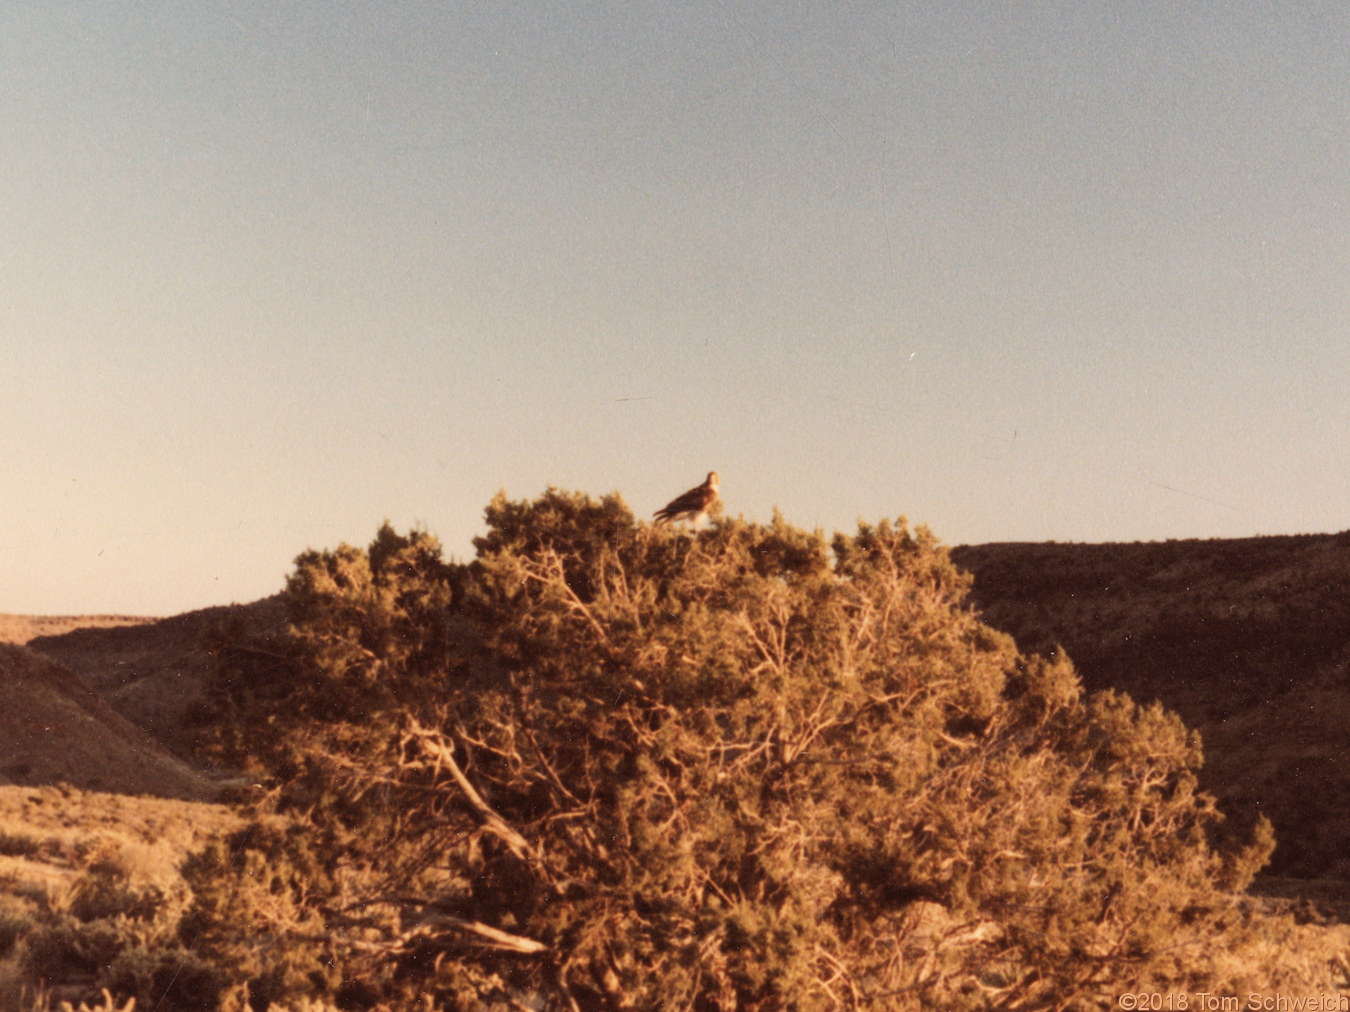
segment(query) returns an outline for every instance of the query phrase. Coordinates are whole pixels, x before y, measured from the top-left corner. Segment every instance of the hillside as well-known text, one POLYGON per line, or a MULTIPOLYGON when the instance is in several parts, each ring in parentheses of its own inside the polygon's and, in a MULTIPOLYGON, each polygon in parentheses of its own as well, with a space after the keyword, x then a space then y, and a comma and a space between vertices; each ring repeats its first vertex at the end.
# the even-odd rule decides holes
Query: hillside
POLYGON ((39 635, 28 642, 29 648, 68 667, 80 680, 101 695, 115 710, 180 758, 191 761, 198 741, 192 712, 211 661, 211 643, 229 628, 247 628, 251 635, 265 637, 280 632, 285 620, 279 598, 273 597, 248 604, 214 607, 157 620, 124 625, 100 624, 74 629, 59 635, 39 635))
POLYGON ((1044 653, 1063 646, 1089 689, 1117 688, 1142 701, 1158 699, 1202 735, 1206 759, 1201 781, 1233 815, 1263 812, 1274 822, 1279 843, 1271 865, 1272 873, 1309 878, 1350 880, 1350 819, 1343 802, 1350 794, 1350 666, 1350 533, 1341 534, 1124 544, 994 544, 954 548, 953 558, 974 576, 973 601, 987 622, 1012 634, 1024 650, 1044 653))
POLYGON ((116 712, 109 703, 64 667, 22 646, 0 645, 0 775, 6 784, 25 785, 66 783, 81 789, 192 800, 211 798, 217 790, 194 769, 166 752, 151 736, 116 712))
POLYGON ((0 645, 0 783, 24 786, 63 783, 86 790, 187 800, 214 799, 219 787, 195 762, 193 712, 210 659, 209 632, 235 622, 263 634, 282 622, 280 606, 274 598, 243 606, 218 607, 158 620, 109 616, 92 616, 87 627, 76 617, 3 616, 0 626, 10 641, 0 645))
MULTIPOLYGON (((1201 733, 1205 746, 1204 784, 1238 817, 1262 811, 1275 823, 1280 841, 1271 871, 1285 875, 1350 881, 1350 865, 1342 843, 1350 839, 1350 816, 1342 815, 1338 798, 1350 795, 1350 765, 1342 759, 1350 740, 1350 535, 1346 534, 1122 544, 1007 543, 956 547, 953 559, 974 576, 973 603, 989 623, 1014 635, 1024 650, 1046 653, 1063 646, 1090 690, 1115 687, 1142 701, 1158 699, 1201 733)), ((264 636, 279 633, 285 621, 279 598, 217 608, 156 620, 111 616, 77 618, 0 616, 0 637, 22 642, 77 677, 41 681, 44 699, 92 688, 113 713, 190 764, 195 738, 190 713, 209 662, 208 631, 232 623, 264 636)), ((68 712, 88 712, 95 695, 85 691, 85 705, 67 702, 68 712)), ((79 753, 57 747, 62 763, 75 764, 79 753)), ((112 737, 128 741, 124 725, 112 737)), ((15 699, 11 714, 26 709, 15 699)))

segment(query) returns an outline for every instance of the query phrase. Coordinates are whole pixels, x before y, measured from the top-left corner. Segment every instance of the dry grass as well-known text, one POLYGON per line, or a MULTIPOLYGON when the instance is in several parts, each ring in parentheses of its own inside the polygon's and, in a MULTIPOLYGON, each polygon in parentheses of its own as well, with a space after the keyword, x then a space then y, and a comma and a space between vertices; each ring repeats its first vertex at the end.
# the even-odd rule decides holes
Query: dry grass
POLYGON ((31 787, 0 786, 0 840, 16 841, 7 849, 0 843, 0 880, 26 876, 44 880, 65 880, 99 861, 108 862, 130 877, 157 879, 176 877, 180 858, 212 835, 238 827, 241 819, 226 805, 83 791, 63 786, 31 787))
POLYGON ((41 990, 20 970, 27 937, 44 917, 76 909, 91 902, 87 890, 91 872, 113 877, 131 891, 161 897, 161 918, 174 919, 186 905, 189 893, 180 873, 181 861, 213 835, 236 829, 243 820, 224 805, 81 791, 66 787, 7 787, 0 787, 0 1010, 35 1012, 81 1005, 104 1012, 127 1007, 112 1004, 110 996, 100 1003, 83 980, 60 982, 41 990))
POLYGON ((1204 955, 1210 969, 1208 979, 1234 982, 1232 993, 1242 995, 1244 1002, 1249 993, 1302 995, 1340 993, 1350 987, 1350 924, 1321 925, 1304 923, 1290 913, 1281 912, 1279 905, 1258 899, 1242 898, 1235 903, 1235 914, 1245 926, 1241 944, 1225 949, 1214 949, 1204 955), (1241 988, 1235 986, 1238 981, 1245 982, 1241 988))

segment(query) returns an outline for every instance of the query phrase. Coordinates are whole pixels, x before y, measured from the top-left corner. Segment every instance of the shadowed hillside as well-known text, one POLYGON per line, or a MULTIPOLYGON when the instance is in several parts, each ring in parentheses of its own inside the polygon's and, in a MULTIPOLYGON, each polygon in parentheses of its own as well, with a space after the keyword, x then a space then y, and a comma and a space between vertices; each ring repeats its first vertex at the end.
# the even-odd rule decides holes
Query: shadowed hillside
POLYGON ((43 635, 29 640, 28 647, 67 666, 123 716, 184 760, 195 755, 199 729, 194 723, 194 707, 199 699, 203 681, 212 662, 211 643, 218 637, 246 627, 251 636, 265 638, 280 632, 286 620, 279 598, 273 597, 248 604, 216 607, 133 625, 96 624, 55 635, 43 635))
POLYGON ((0 784, 32 785, 66 783, 87 790, 194 800, 215 798, 220 786, 204 776, 192 752, 199 729, 194 723, 194 712, 211 659, 211 632, 247 627, 252 635, 265 637, 284 621, 276 598, 248 605, 213 608, 158 620, 95 615, 86 628, 78 618, 6 616, 0 627, 10 639, 27 642, 0 644, 0 784))
POLYGON ((1350 794, 1350 675, 1350 532, 1345 534, 1124 544, 995 544, 954 548, 953 559, 975 576, 973 599, 987 622, 1014 635, 1024 651, 1049 652, 1059 644, 1068 652, 1088 689, 1119 688, 1140 701, 1159 700, 1202 734, 1206 759, 1201 781, 1232 814, 1264 813, 1273 821, 1279 842, 1270 871, 1294 876, 1350 879, 1350 819, 1343 802, 1350 794))
POLYGON ((213 796, 217 789, 188 766, 167 753, 147 734, 116 713, 108 703, 65 668, 25 648, 13 645, 0 645, 0 774, 5 782, 22 786, 65 782, 81 789, 195 800, 213 796))

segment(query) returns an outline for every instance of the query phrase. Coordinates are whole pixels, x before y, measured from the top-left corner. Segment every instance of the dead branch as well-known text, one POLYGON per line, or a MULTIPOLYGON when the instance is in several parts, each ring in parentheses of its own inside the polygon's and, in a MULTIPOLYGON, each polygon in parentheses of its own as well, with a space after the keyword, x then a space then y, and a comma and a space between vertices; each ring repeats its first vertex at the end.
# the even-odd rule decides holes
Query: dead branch
POLYGON ((529 955, 534 955, 549 951, 549 946, 534 939, 509 933, 478 921, 474 921, 443 914, 423 914, 418 919, 417 930, 408 935, 419 933, 426 927, 448 927, 474 935, 494 950, 529 955))
POLYGON ((459 787, 462 794, 481 819, 484 827, 504 842, 514 855, 523 860, 532 861, 535 857, 527 840, 487 803, 464 773, 454 756, 452 747, 444 741, 441 734, 423 725, 414 717, 409 717, 409 729, 403 740, 403 745, 414 739, 432 755, 436 769, 446 768, 459 787))

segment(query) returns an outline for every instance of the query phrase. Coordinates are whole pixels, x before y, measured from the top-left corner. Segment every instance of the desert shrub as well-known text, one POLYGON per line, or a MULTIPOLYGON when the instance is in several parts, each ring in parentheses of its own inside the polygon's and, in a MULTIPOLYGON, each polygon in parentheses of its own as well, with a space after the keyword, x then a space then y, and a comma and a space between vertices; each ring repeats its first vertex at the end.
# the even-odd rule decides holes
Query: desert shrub
POLYGON ((36 854, 43 848, 41 839, 29 833, 21 831, 0 831, 0 855, 19 857, 28 857, 36 854))
POLYGON ((329 842, 327 849, 316 844, 305 824, 270 819, 259 821, 210 844, 186 863, 183 874, 193 889, 194 905, 180 925, 180 939, 213 966, 228 968, 228 980, 241 984, 253 1008, 266 1009, 272 1001, 333 992, 342 983, 333 975, 333 941, 327 938, 325 921, 315 901, 335 898, 338 893, 326 864, 337 851, 356 849, 329 842))
POLYGON ((104 871, 89 871, 80 876, 72 888, 67 901, 69 911, 77 920, 84 922, 121 916, 133 922, 148 922, 154 920, 164 909, 167 897, 161 888, 154 884, 134 884, 122 876, 104 871))
MULTIPOLYGON (((166 966, 175 958, 179 920, 188 903, 187 886, 179 880, 169 883, 150 881, 129 869, 141 851, 106 839, 81 837, 74 845, 94 861, 63 890, 48 897, 23 927, 22 966, 28 978, 44 985, 83 983, 92 988, 106 986, 118 1001, 150 993, 126 986, 136 967, 144 967, 160 957, 150 953, 163 953, 166 966), (112 967, 119 969, 110 977, 112 967)), ((156 996, 160 1009, 211 1007, 191 1002, 174 1004, 200 984, 200 976, 179 959, 188 973, 172 992, 156 996)))
POLYGON ((129 922, 106 919, 83 922, 68 913, 58 913, 41 918, 25 939, 24 970, 32 978, 46 985, 74 980, 93 981, 100 970, 110 964, 122 950, 140 944, 141 939, 128 930, 129 922))
POLYGON ((16 942, 30 930, 32 925, 32 920, 25 912, 0 901, 0 959, 8 956, 14 948, 16 942))
POLYGON ((137 947, 122 950, 99 975, 96 982, 110 994, 135 999, 135 1007, 170 1012, 207 1012, 217 1008, 224 983, 223 974, 194 951, 180 948, 154 948, 137 947))
POLYGON ((1207 953, 1223 947, 1232 900, 1270 850, 1265 835, 1216 837, 1220 816, 1195 786, 1200 744, 1171 713, 1107 693, 1085 699, 1068 660, 1021 656, 1010 638, 981 625, 964 604, 969 582, 929 532, 887 521, 829 541, 776 519, 768 526, 727 519, 694 536, 637 523, 621 501, 553 491, 530 503, 495 499, 467 571, 442 563, 433 542, 383 529, 372 547, 301 555, 286 592, 294 620, 285 665, 234 679, 269 705, 263 728, 276 777, 272 802, 293 824, 205 854, 194 868, 192 929, 208 958, 253 983, 252 1003, 342 996, 353 1006, 425 993, 453 1008, 512 1002, 540 1008, 859 1009, 1092 1008, 1129 988, 1206 983, 1207 953))
POLYGON ((400 708, 435 687, 425 683, 443 668, 454 641, 454 602, 462 569, 443 561, 438 541, 421 531, 399 536, 386 522, 366 550, 344 545, 332 551, 307 551, 298 558, 284 595, 289 624, 284 636, 262 638, 226 624, 214 631, 213 653, 218 657, 207 682, 205 710, 214 716, 209 754, 229 766, 296 773, 312 759, 292 731, 307 724, 336 727, 365 724, 367 737, 391 729, 400 708))

